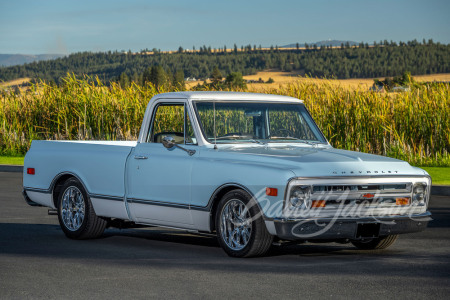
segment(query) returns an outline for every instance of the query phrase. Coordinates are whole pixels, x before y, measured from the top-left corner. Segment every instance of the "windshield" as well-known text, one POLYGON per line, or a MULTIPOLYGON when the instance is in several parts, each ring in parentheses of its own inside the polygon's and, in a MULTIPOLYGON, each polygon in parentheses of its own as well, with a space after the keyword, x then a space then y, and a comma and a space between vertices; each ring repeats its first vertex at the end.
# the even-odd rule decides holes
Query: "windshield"
POLYGON ((209 143, 234 143, 257 142, 262 143, 287 142, 310 143, 326 143, 326 140, 310 116, 303 104, 271 103, 263 103, 209 102, 200 101, 195 103, 196 111, 204 137, 209 143))

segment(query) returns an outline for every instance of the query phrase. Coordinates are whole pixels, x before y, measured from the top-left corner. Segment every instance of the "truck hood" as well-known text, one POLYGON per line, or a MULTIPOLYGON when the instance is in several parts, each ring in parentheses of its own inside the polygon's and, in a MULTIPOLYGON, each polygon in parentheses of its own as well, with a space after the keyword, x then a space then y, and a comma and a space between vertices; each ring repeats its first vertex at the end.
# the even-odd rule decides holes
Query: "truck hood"
POLYGON ((320 176, 365 176, 388 175, 422 175, 426 174, 423 170, 413 167, 406 162, 388 157, 357 152, 337 149, 331 147, 291 146, 268 146, 256 145, 254 146, 227 146, 219 148, 219 152, 227 153, 233 156, 232 154, 238 154, 243 160, 261 163, 275 164, 278 167, 285 167, 293 171, 297 177, 305 176, 309 177, 320 176))

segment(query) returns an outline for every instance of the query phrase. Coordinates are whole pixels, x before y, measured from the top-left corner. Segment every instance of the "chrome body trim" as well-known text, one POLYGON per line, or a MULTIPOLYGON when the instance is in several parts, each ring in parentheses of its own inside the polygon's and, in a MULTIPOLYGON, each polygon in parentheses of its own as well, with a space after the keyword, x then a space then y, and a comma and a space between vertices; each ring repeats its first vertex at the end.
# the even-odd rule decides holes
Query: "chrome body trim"
POLYGON ((95 198, 105 200, 118 201, 123 202, 124 200, 124 198, 123 197, 113 196, 104 195, 96 194, 92 194, 88 193, 88 196, 91 198, 95 198))
POLYGON ((174 203, 157 201, 140 199, 130 198, 129 198, 126 200, 130 203, 135 203, 151 205, 168 207, 181 208, 185 209, 189 209, 189 205, 187 204, 174 203))

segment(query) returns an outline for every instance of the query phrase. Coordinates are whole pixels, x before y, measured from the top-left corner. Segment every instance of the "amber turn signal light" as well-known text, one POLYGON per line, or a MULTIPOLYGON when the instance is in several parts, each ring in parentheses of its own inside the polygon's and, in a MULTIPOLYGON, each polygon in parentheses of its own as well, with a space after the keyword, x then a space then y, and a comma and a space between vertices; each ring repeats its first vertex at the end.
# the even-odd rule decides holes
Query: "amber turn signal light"
POLYGON ((266 195, 271 196, 277 196, 278 194, 278 192, 277 188, 272 188, 266 187, 266 195))
POLYGON ((410 198, 408 197, 398 197, 400 198, 396 198, 396 205, 401 205, 401 206, 405 205, 409 205, 410 203, 410 198))
POLYGON ((313 208, 325 207, 326 205, 326 201, 324 200, 313 200, 311 206, 313 208))

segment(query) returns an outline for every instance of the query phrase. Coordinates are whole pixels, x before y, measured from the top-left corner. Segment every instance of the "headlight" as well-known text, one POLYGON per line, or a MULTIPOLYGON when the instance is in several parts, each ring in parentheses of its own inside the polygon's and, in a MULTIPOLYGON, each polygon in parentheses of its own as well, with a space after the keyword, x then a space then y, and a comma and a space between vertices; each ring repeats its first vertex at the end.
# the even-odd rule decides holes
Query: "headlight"
POLYGON ((300 208, 305 208, 307 209, 311 207, 311 186, 295 186, 291 191, 289 199, 289 204, 290 204, 289 208, 293 209, 300 208))
POLYGON ((412 201, 412 205, 415 206, 425 206, 426 202, 426 197, 427 185, 424 183, 416 183, 413 187, 412 201))

